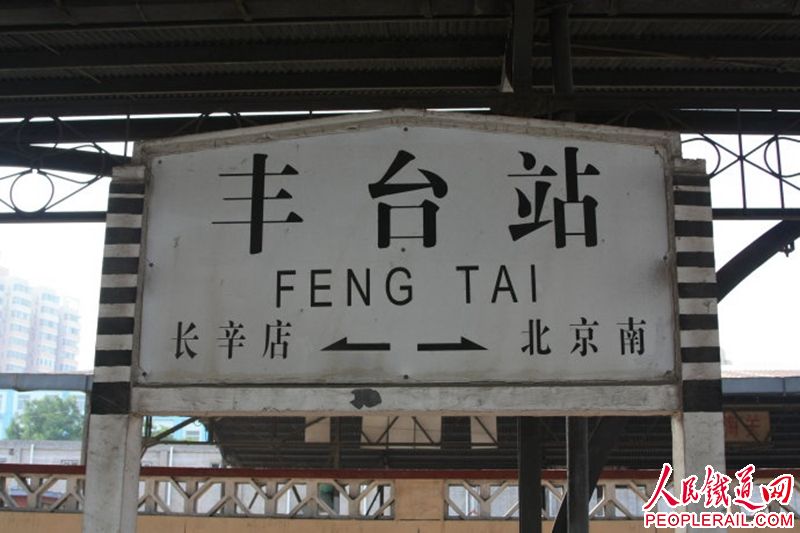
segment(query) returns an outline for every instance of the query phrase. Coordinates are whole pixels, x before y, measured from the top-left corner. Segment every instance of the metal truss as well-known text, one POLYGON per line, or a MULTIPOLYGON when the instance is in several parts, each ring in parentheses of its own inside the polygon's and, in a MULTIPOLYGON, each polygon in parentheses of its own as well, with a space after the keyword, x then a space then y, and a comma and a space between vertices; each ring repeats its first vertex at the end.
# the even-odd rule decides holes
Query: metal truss
MULTIPOLYGON (((745 148, 745 135, 740 128, 731 139, 702 133, 689 136, 683 141, 684 147, 693 143, 704 143, 716 156, 716 161, 710 161, 709 175, 712 181, 712 192, 716 181, 726 179, 733 182, 738 189, 739 201, 737 207, 715 207, 712 212, 715 221, 738 221, 772 220, 778 223, 740 251, 737 255, 717 270, 718 300, 722 299, 742 281, 776 253, 782 252, 788 255, 795 250, 794 241, 800 237, 800 184, 792 180, 800 176, 800 168, 788 168, 785 154, 790 153, 800 144, 800 138, 787 135, 782 131, 775 132, 753 146, 745 148), (772 190, 767 196, 763 193, 772 190)), ((786 129, 792 130, 796 128, 800 119, 785 125, 786 129)), ((735 113, 737 124, 741 124, 742 111, 737 109, 735 113)), ((733 184, 722 187, 730 188, 733 184)))
POLYGON ((65 132, 76 128, 68 122, 53 116, 51 120, 57 134, 43 146, 21 141, 25 131, 33 122, 30 118, 4 125, 0 130, 0 138, 16 137, 13 142, 0 142, 0 164, 15 169, 0 176, 0 204, 11 212, 0 214, 0 222, 97 222, 105 220, 105 212, 80 212, 58 211, 59 206, 111 174, 113 166, 126 163, 127 158, 115 156, 95 141, 87 142, 65 146, 61 138, 65 132), (27 187, 39 187, 33 203, 20 203, 19 191, 27 187))

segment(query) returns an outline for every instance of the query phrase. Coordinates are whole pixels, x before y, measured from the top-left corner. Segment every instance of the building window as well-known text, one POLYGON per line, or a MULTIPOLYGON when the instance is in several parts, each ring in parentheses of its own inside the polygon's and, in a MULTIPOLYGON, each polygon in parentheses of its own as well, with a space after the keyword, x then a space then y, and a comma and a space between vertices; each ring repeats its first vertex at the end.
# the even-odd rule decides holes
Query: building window
POLYGON ((17 398, 17 406, 16 411, 19 412, 23 410, 28 402, 29 402, 31 398, 27 396, 23 395, 19 395, 17 398))

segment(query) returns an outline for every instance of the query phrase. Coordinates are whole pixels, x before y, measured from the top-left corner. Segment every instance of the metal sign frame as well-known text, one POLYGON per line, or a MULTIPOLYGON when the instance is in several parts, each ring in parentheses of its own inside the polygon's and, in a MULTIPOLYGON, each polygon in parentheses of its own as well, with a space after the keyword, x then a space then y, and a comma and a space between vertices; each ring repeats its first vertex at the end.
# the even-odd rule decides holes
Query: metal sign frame
POLYGON ((403 110, 393 112, 330 118, 314 121, 179 138, 142 144, 135 155, 136 165, 117 170, 111 192, 98 347, 96 381, 101 389, 108 383, 133 382, 129 403, 132 412, 155 414, 182 412, 197 415, 213 415, 272 412, 351 414, 363 411, 420 412, 434 404, 441 413, 490 412, 512 415, 529 414, 566 414, 584 410, 589 414, 632 413, 671 413, 679 410, 682 402, 682 382, 708 378, 719 379, 718 363, 709 358, 718 351, 713 286, 714 280, 710 214, 708 195, 703 189, 704 175, 700 164, 679 160, 679 140, 675 134, 625 129, 475 115, 438 114, 403 110), (394 384, 367 387, 362 384, 327 386, 295 384, 245 384, 221 387, 213 385, 149 386, 135 381, 138 352, 141 311, 142 274, 147 268, 146 252, 142 251, 146 229, 146 163, 161 155, 221 147, 401 125, 467 129, 484 132, 532 134, 650 146, 661 152, 665 161, 668 187, 673 190, 667 212, 676 219, 669 231, 675 242, 669 261, 674 267, 675 288, 676 360, 676 377, 656 383, 582 383, 427 384, 423 387, 394 384), (372 398, 365 403, 354 401, 354 395, 372 398), (125 361, 129 353, 131 366, 114 364, 125 361))
POLYGON ((441 114, 408 109, 170 139, 140 146, 135 157, 138 164, 117 169, 110 188, 94 382, 91 398, 84 531, 135 531, 142 415, 233 416, 354 416, 435 412, 442 415, 550 416, 661 415, 672 416, 675 475, 682 478, 685 472, 701 472, 706 464, 724 467, 723 425, 710 189, 703 162, 681 160, 677 134, 481 115, 441 114), (349 131, 354 129, 404 125, 543 135, 651 146, 664 152, 670 186, 666 194, 673 218, 669 231, 674 243, 671 260, 674 272, 676 373, 672 381, 657 383, 494 384, 349 386, 345 385, 214 385, 148 386, 135 382, 141 318, 142 276, 148 261, 143 246, 147 215, 147 171, 143 163, 157 154, 349 131))

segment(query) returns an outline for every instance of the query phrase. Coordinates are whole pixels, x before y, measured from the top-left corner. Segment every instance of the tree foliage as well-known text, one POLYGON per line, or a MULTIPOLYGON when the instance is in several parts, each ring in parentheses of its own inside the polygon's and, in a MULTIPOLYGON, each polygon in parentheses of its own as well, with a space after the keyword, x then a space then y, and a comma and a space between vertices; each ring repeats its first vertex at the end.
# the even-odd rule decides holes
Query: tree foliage
POLYGON ((47 396, 39 399, 30 400, 19 414, 12 420, 7 432, 8 438, 26 440, 80 440, 83 432, 83 416, 75 397, 62 398, 58 396, 47 396))

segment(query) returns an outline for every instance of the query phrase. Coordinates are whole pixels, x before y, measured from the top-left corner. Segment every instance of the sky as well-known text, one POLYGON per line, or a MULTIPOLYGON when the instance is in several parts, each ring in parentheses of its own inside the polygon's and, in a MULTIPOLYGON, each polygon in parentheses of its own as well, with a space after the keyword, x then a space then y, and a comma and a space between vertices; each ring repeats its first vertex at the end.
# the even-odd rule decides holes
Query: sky
MULTIPOLYGON (((796 340, 797 316, 795 302, 800 301, 800 251, 787 257, 781 254, 775 256, 733 290, 719 305, 720 333, 724 369, 743 372, 796 371, 800 375, 800 343, 796 340)), ((104 224, 81 223, 77 224, 0 224, 0 265, 35 284, 49 287, 80 300, 82 322, 79 367, 84 370, 92 369, 103 246, 104 224)), ((718 269, 776 221, 752 222, 714 222, 716 263, 718 269)), ((747 164, 745 186, 748 207, 778 207, 781 203, 777 179, 747 164)), ((742 207, 740 167, 736 164, 712 180, 712 198, 715 207, 742 207)), ((57 210, 104 210, 109 180, 103 179, 59 206, 57 210)), ((21 180, 13 192, 15 201, 24 209, 35 210, 42 194, 47 197, 50 192, 48 181, 36 177, 24 191, 21 180)), ((789 139, 781 143, 781 163, 785 174, 800 173, 800 141, 789 139)), ((709 172, 717 165, 717 153, 704 142, 684 143, 684 158, 705 158, 709 172)), ((800 191, 784 186, 784 199, 787 207, 800 207, 800 191)), ((743 141, 745 153, 765 141, 768 137, 749 136, 743 141)), ((7 200, 13 179, 0 179, 0 200, 7 200)), ((713 136, 720 142, 734 150, 738 149, 736 136, 713 136)), ((774 168, 777 164, 776 151, 772 145, 765 158, 774 168)), ((103 146, 114 153, 122 153, 124 147, 118 143, 103 146)), ((761 149, 753 160, 764 166, 764 154, 761 149)), ((58 189, 55 193, 57 197, 77 188, 72 184, 70 189, 58 189)), ((0 178, 21 169, 0 169, 0 178)), ((723 152, 722 166, 734 157, 723 152)), ((86 176, 66 175, 75 179, 85 180, 86 176)), ((789 180, 800 186, 800 176, 789 180)), ((0 211, 9 211, 5 206, 0 205, 0 211)))
MULTIPOLYGON (((51 288, 63 296, 69 296, 78 300, 81 319, 79 370, 92 369, 97 320, 105 225, 101 223, 82 223, 60 224, 0 224, 0 266, 7 268, 12 275, 28 280, 33 285, 51 288)), ((72 204, 75 209, 105 210, 109 179, 104 179, 74 197, 81 202, 63 205, 66 211, 72 204)), ((5 189, 0 185, 0 199, 5 189)), ((6 172, 0 172, 1 178, 6 172)))

